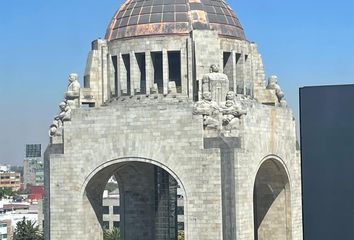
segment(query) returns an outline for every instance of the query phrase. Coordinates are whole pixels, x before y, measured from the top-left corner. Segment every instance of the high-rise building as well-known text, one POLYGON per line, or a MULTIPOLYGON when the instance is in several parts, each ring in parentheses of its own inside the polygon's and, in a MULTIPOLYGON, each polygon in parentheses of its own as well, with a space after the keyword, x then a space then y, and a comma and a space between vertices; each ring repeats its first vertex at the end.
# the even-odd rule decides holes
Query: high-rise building
POLYGON ((300 89, 301 144, 302 166, 304 235, 304 239, 308 240, 317 239, 325 240, 342 239, 353 239, 354 233, 354 207, 353 209, 354 195, 353 187, 354 179, 354 110, 353 106, 354 98, 354 85, 335 85, 333 86, 318 86, 304 87, 300 89))
POLYGON ((27 144, 26 147, 24 163, 23 175, 24 187, 26 188, 30 185, 36 185, 36 186, 45 184, 44 183, 43 161, 42 159, 41 144, 27 144))
POLYGON ((41 158, 42 154, 41 149, 41 144, 26 144, 26 150, 25 155, 26 159, 39 158, 41 158))

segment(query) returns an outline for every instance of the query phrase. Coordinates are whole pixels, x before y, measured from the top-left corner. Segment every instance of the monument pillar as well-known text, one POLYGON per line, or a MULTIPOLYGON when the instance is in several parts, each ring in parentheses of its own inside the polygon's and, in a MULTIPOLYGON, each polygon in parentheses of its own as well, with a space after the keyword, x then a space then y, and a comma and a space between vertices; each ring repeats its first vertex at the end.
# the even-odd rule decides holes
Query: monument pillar
POLYGON ((236 215, 235 184, 235 148, 240 148, 241 146, 240 138, 236 137, 226 137, 223 135, 219 135, 221 136, 210 138, 204 138, 204 149, 218 148, 220 149, 221 169, 221 175, 222 197, 222 218, 223 240, 236 240, 236 215))

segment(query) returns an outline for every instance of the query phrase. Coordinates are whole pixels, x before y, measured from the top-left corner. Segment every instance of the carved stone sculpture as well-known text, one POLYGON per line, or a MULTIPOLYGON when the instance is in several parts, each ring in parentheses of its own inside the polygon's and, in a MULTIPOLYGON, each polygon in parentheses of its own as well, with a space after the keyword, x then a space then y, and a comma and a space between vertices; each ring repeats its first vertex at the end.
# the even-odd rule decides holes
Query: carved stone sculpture
POLYGON ((52 124, 50 126, 49 132, 49 136, 54 137, 52 136, 61 135, 59 129, 61 129, 63 125, 63 122, 72 120, 71 119, 71 109, 67 102, 61 102, 59 105, 60 112, 59 113, 54 119, 52 124))
POLYGON ((220 129, 220 123, 219 118, 220 110, 218 105, 216 102, 212 101, 212 97, 210 92, 204 92, 203 95, 203 99, 200 101, 196 102, 194 106, 193 113, 195 115, 203 115, 203 123, 204 129, 220 129))
POLYGON ((245 112, 247 111, 242 110, 240 106, 236 103, 235 98, 235 93, 231 91, 229 91, 226 96, 226 102, 222 105, 221 110, 222 116, 223 114, 222 122, 222 126, 227 130, 237 129, 239 127, 240 123, 240 118, 247 113, 245 112))
POLYGON ((278 82, 278 77, 276 75, 272 75, 268 78, 268 82, 267 89, 271 89, 275 90, 275 93, 277 97, 278 101, 279 102, 281 106, 285 107, 287 104, 284 98, 284 93, 280 87, 277 82, 278 82))
POLYGON ((152 95, 153 94, 158 94, 158 84, 156 83, 154 83, 150 91, 152 95))
POLYGON ((211 93, 212 99, 214 99, 219 105, 223 100, 224 102, 224 97, 227 93, 229 90, 229 82, 228 78, 226 74, 220 73, 218 68, 214 63, 210 68, 210 73, 207 74, 203 76, 202 83, 202 93, 209 92, 211 93))
POLYGON ((168 92, 173 94, 177 93, 177 89, 176 82, 174 81, 169 81, 168 84, 168 92))
POLYGON ((67 102, 71 109, 73 109, 79 107, 80 88, 80 84, 78 81, 78 75, 75 73, 71 73, 68 78, 69 82, 69 84, 67 88, 67 92, 65 94, 65 98, 67 102))

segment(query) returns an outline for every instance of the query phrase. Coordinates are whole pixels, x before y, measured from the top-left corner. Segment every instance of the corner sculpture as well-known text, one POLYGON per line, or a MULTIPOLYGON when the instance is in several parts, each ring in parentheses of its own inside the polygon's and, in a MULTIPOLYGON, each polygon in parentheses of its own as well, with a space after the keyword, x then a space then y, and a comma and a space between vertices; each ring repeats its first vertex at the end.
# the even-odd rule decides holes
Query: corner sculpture
POLYGON ((53 123, 50 125, 49 132, 49 136, 52 137, 57 136, 61 136, 62 134, 62 128, 65 121, 71 121, 71 110, 76 108, 80 106, 80 84, 78 81, 78 74, 74 73, 70 73, 68 78, 69 84, 67 88, 67 90, 64 94, 65 100, 61 102, 60 101, 59 107, 60 111, 58 115, 54 117, 53 123))
POLYGON ((61 129, 62 129, 63 123, 66 121, 70 121, 71 119, 71 109, 67 103, 67 102, 64 101, 59 104, 60 113, 59 111, 59 113, 54 119, 53 123, 50 125, 49 134, 50 137, 56 136, 60 136, 61 134, 60 128, 61 129))
POLYGON ((69 83, 67 89, 67 90, 64 95, 67 102, 71 109, 73 109, 79 107, 80 89, 80 84, 78 81, 78 74, 74 73, 70 73, 68 79, 69 83))
POLYGON ((266 89, 270 89, 275 90, 275 93, 277 98, 280 105, 280 106, 285 107, 287 106, 287 103, 285 99, 284 98, 284 93, 280 87, 277 82, 278 82, 278 77, 275 75, 271 75, 268 79, 268 84, 266 88, 266 89))

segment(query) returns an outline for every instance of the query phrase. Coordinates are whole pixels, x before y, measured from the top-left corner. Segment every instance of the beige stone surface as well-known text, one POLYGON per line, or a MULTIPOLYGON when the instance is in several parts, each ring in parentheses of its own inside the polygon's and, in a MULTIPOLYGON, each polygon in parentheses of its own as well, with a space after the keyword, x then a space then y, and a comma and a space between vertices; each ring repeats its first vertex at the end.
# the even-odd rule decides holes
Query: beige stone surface
MULTIPOLYGON (((112 174, 125 183, 122 198, 131 199, 120 206, 127 211, 125 218, 121 218, 127 240, 141 239, 142 234, 146 234, 145 240, 164 238, 153 238, 158 235, 155 225, 144 224, 154 221, 155 196, 151 195, 153 183, 153 167, 159 167, 171 175, 181 186, 184 192, 184 210, 185 240, 254 240, 257 233, 259 240, 302 240, 301 173, 299 151, 296 147, 295 123, 292 111, 286 107, 281 107, 274 89, 266 89, 265 76, 262 60, 255 44, 244 40, 221 37, 214 31, 204 30, 195 30, 189 35, 149 36, 109 41, 100 39, 93 42, 88 58, 85 74, 84 87, 80 89, 80 108, 72 109, 70 121, 64 123, 62 135, 53 137, 45 155, 45 176, 46 192, 44 205, 46 239, 103 240, 100 213, 103 188, 112 174), (236 92, 235 103, 242 112, 235 128, 205 128, 202 121, 206 114, 194 115, 193 108, 202 96, 202 80, 212 64, 216 64, 229 80, 229 89, 236 92), (180 52, 180 86, 170 82, 169 52, 180 52), (155 67, 157 60, 152 59, 153 54, 161 54, 162 69, 155 67), (161 69, 162 73, 159 83, 162 93, 151 91, 158 85, 156 76, 161 69), (145 63, 144 71, 139 66, 143 58, 145 63)), ((222 124, 222 111, 218 122, 222 124)), ((219 94, 226 95, 226 90, 219 94)))

